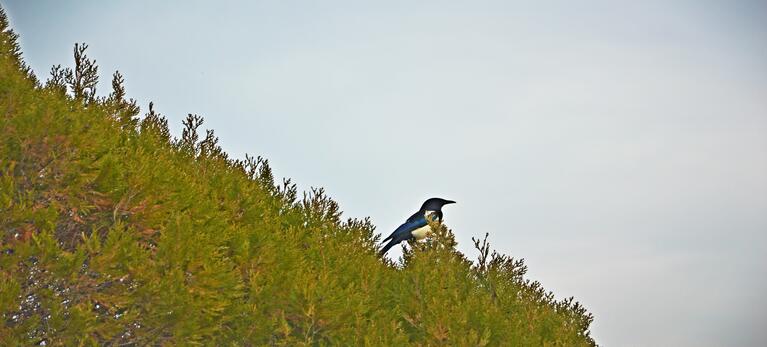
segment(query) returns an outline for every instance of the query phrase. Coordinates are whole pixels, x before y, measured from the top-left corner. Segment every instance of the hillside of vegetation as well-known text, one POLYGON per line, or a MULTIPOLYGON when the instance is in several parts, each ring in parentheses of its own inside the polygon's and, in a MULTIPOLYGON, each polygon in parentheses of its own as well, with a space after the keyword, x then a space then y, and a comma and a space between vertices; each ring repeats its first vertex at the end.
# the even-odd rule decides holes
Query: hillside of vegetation
POLYGON ((0 13, 0 319, 0 344, 63 346, 86 345, 130 346, 192 344, 214 345, 347 346, 453 345, 458 346, 570 346, 595 345, 588 331, 593 316, 572 299, 557 301, 536 282, 526 280, 524 262, 491 251, 485 241, 475 243, 481 255, 474 263, 456 250, 452 232, 443 226, 426 242, 410 245, 400 264, 378 256, 378 239, 369 220, 342 219, 340 209, 320 188, 302 195, 289 180, 276 183, 266 160, 259 158, 232 159, 222 152, 212 131, 201 132, 202 119, 192 114, 184 121, 182 138, 171 138, 166 119, 150 106, 142 116, 135 102, 126 98, 122 77, 115 72, 109 94, 97 95, 97 65, 87 56, 86 45, 75 45, 74 64, 70 68, 54 66, 45 81, 36 78, 22 60, 17 41, 5 15, 0 13))

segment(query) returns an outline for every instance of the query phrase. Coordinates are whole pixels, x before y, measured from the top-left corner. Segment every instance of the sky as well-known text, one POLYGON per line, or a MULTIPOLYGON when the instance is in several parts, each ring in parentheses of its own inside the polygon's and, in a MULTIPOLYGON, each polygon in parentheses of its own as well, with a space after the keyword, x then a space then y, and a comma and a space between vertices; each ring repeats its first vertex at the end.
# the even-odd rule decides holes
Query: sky
POLYGON ((445 208, 445 221, 456 234, 460 249, 473 258, 471 239, 489 233, 493 249, 527 261, 528 278, 539 281, 559 298, 574 296, 596 316, 591 331, 597 342, 607 346, 767 346, 767 176, 767 3, 760 1, 554 1, 528 2, 506 1, 176 1, 42 1, 0 0, 20 36, 25 60, 43 81, 53 64, 71 65, 73 43, 86 42, 101 74, 100 95, 107 95, 113 70, 124 74, 128 93, 146 111, 149 100, 169 120, 176 135, 187 112, 205 116, 204 127, 214 129, 223 148, 236 159, 248 154, 268 157, 277 177, 290 177, 303 189, 323 186, 342 207, 345 217, 370 217, 381 233, 388 235, 427 198, 436 196, 458 201, 445 208))

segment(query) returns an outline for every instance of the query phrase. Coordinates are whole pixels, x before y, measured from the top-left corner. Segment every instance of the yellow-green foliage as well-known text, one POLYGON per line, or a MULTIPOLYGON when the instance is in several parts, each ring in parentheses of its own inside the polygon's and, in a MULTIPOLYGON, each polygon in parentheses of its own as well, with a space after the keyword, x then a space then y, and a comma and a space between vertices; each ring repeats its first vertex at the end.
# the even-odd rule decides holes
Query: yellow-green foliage
POLYGON ((339 208, 320 188, 300 197, 290 180, 276 186, 265 159, 231 160, 221 151, 212 132, 198 139, 201 117, 189 115, 181 139, 170 138, 166 120, 152 109, 140 120, 135 102, 126 99, 120 74, 115 74, 110 96, 96 97, 96 67, 86 55, 85 45, 76 45, 74 69, 54 67, 46 84, 36 81, 23 62, 4 14, 0 16, 0 235, 0 339, 2 345, 168 345, 179 344, 228 345, 371 345, 376 346, 429 345, 486 346, 511 345, 594 345, 587 329, 593 317, 571 299, 558 302, 537 283, 524 280, 524 263, 489 251, 488 243, 476 241, 481 257, 473 263, 456 250, 453 234, 442 226, 426 243, 412 244, 401 265, 378 257, 374 227, 366 220, 341 220, 339 208))

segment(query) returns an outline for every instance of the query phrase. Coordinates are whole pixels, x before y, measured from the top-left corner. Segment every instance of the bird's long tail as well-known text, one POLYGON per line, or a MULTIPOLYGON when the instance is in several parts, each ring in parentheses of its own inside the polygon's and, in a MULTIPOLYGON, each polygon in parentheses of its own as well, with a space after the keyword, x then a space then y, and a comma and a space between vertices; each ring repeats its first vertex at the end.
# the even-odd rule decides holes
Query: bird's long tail
POLYGON ((392 240, 386 244, 381 250, 379 253, 380 256, 382 256, 391 248, 398 243, 394 241, 396 240, 392 240))

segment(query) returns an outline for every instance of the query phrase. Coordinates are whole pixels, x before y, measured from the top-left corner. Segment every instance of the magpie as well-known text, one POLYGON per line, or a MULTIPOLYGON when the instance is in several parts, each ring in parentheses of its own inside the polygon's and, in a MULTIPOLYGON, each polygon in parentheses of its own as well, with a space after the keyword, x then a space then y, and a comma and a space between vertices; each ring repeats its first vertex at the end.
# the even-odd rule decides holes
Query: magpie
POLYGON ((424 202, 421 208, 411 216, 390 235, 381 242, 390 241, 380 250, 380 255, 384 255, 389 249, 400 242, 414 238, 418 240, 424 239, 430 230, 429 221, 441 222, 443 215, 441 208, 445 205, 455 203, 455 201, 447 200, 440 198, 430 198, 424 202))

